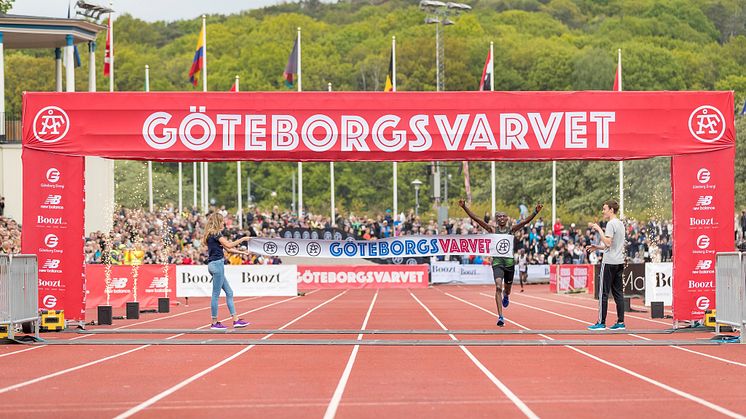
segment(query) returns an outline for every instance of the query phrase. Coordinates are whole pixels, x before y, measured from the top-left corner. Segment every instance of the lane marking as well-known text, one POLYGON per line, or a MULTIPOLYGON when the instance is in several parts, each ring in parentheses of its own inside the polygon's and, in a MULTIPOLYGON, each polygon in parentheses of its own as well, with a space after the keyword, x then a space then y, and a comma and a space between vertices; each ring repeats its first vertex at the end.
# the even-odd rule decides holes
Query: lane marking
MULTIPOLYGON (((355 345, 338 384, 324 415, 324 419, 330 419, 334 418, 342 397, 358 352, 360 345, 355 345)), ((376 290, 363 322, 361 329, 365 330, 378 295, 378 290, 376 290)), ((362 340, 363 335, 362 333, 357 336, 358 341, 362 340)))
MULTIPOLYGON (((569 345, 564 345, 565 347, 592 359, 653 385, 706 407, 724 415, 734 418, 746 418, 744 416, 708 401, 643 375, 613 363, 569 345)), ((530 330, 530 329, 514 321, 510 322, 525 330, 530 330)), ((480 292, 480 295, 487 296, 486 294, 480 292)), ((519 305, 525 306, 531 308, 531 307, 519 303, 519 305)), ((548 337, 549 341, 555 339, 548 337)), ((448 293, 444 294, 454 297, 448 293)))
MULTIPOLYGON (((115 419, 122 419, 127 418, 143 410, 164 398, 172 394, 200 378, 206 375, 252 349, 256 345, 250 345, 225 359, 182 381, 158 394, 120 414, 115 417, 115 419)), ((321 307, 333 301, 349 291, 346 290, 330 298, 287 323, 278 329, 284 329, 305 317, 321 307)), ((269 339, 273 334, 263 336, 262 340, 269 339)))
MULTIPOLYGON (((153 345, 143 345, 136 348, 106 357, 73 367, 62 370, 49 374, 9 386, 0 389, 0 394, 23 387, 56 377, 91 366, 135 352, 153 345)), ((256 311, 284 302, 299 298, 298 296, 287 299, 278 301, 249 311, 241 314, 247 314, 256 311)), ((167 337, 168 340, 177 338, 183 336, 183 333, 167 337)), ((197 329, 209 327, 209 325, 205 325, 197 329)), ((46 347, 49 345, 39 346, 41 347, 46 347)), ((89 336, 87 334, 81 337, 89 336)))
MULTIPOLYGON (((467 356, 513 403, 527 418, 538 419, 539 417, 519 398, 503 383, 490 371, 463 345, 459 345, 459 347, 467 356)), ((448 330, 440 320, 434 315, 430 309, 426 306, 408 289, 410 294, 426 311, 443 330, 448 330)), ((458 340, 453 334, 449 334, 449 337, 453 340, 458 340)))

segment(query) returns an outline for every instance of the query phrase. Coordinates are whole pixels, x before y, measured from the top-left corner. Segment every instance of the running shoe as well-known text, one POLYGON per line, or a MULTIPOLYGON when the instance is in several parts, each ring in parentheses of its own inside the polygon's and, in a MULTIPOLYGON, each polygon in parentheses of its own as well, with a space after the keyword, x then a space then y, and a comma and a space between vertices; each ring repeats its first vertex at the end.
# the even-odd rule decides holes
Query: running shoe
POLYGON ((227 328, 219 321, 213 324, 212 324, 210 328, 213 330, 226 330, 227 328))
POLYGON ((599 331, 604 330, 606 329, 606 325, 602 323, 597 323, 595 324, 590 326, 589 325, 587 329, 591 331, 599 331))
POLYGON ((507 294, 506 293, 503 297, 502 302, 502 306, 505 308, 507 308, 509 304, 509 295, 507 294))
POLYGON ((503 316, 499 316, 498 319, 497 323, 496 323, 498 327, 503 327, 505 323, 504 324, 504 320, 503 316))
POLYGON ((617 322, 608 329, 611 330, 624 330, 626 329, 625 324, 621 322, 617 322))
POLYGON ((239 319, 233 322, 233 327, 236 328, 242 328, 247 326, 251 323, 244 321, 243 319, 239 319))

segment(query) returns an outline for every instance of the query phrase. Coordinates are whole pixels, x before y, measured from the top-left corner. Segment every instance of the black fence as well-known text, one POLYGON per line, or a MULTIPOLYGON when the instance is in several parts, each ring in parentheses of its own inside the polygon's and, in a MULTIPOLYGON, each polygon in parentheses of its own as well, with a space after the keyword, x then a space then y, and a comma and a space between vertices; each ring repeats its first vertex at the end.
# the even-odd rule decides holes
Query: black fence
POLYGON ((0 143, 21 143, 22 139, 22 127, 21 114, 17 113, 0 113, 0 127, 4 127, 4 131, 0 133, 0 143))

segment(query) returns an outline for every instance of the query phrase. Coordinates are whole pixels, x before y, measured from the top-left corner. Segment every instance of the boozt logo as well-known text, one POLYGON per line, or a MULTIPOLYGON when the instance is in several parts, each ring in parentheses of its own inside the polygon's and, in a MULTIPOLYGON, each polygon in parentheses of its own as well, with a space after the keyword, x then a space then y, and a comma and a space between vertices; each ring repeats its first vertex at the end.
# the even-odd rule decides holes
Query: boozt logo
POLYGON ((46 178, 48 182, 53 183, 57 183, 60 179, 61 174, 59 170, 55 168, 50 168, 46 173, 46 178))
POLYGON ((58 259, 47 259, 44 263, 42 267, 42 269, 54 269, 58 268, 60 264, 60 260, 58 259))
POLYGON ((65 224, 62 217, 46 217, 39 215, 37 217, 37 224, 44 225, 61 225, 65 224))
POLYGON ((703 250, 708 248, 710 245, 710 238, 706 235, 700 235, 697 239, 696 244, 698 248, 703 250))
POLYGON ((689 280, 688 283, 688 288, 691 289, 697 289, 714 288, 714 281, 699 281, 689 280))
POLYGON ((46 308, 51 309, 55 307, 57 303, 57 299, 55 296, 51 295, 47 295, 43 297, 42 303, 46 308))
POLYGON ((206 275, 197 275, 191 274, 187 272, 183 272, 181 281, 183 284, 190 283, 212 283, 212 276, 206 275))
POLYGON ((45 245, 49 248, 54 248, 59 244, 59 240, 57 236, 54 234, 49 234, 45 237, 44 241, 45 245))
POLYGON ((60 288, 61 286, 61 280, 47 280, 39 279, 39 287, 60 288))
POLYGON ((708 309, 710 305, 710 299, 704 296, 700 296, 696 301, 696 307, 703 311, 708 309))
POLYGON ((715 217, 701 219, 703 218, 698 218, 690 217, 689 221, 689 225, 692 226, 712 226, 716 225, 714 218, 715 217))
POLYGON ((45 143, 54 143, 64 138, 68 132, 70 124, 68 115, 60 108, 56 106, 47 106, 39 111, 34 118, 33 127, 33 133, 35 138, 39 141, 45 143))
POLYGON ((701 184, 705 184, 709 182, 711 178, 711 173, 708 169, 704 168, 701 168, 697 173, 697 181, 701 184))
POLYGON ((712 143, 721 139, 725 132, 726 124, 722 113, 715 107, 709 105, 705 105, 699 107, 692 112, 689 118, 689 128, 690 132, 694 138, 703 143, 712 143))

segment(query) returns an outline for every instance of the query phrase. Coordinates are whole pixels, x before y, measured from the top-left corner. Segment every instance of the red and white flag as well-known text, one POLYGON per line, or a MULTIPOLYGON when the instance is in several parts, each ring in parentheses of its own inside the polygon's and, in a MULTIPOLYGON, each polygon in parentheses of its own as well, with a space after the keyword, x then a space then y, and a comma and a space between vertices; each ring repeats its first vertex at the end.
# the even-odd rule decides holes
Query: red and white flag
POLYGON ((622 73, 621 54, 621 50, 618 50, 618 63, 616 72, 614 80, 613 89, 615 91, 622 91, 622 73))
POLYGON ((110 77, 111 73, 111 69, 113 61, 113 29, 112 24, 111 15, 109 15, 106 43, 105 47, 104 68, 104 77, 110 77))

